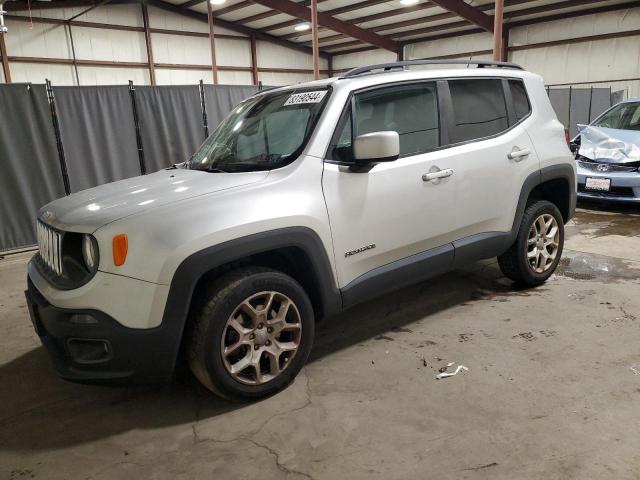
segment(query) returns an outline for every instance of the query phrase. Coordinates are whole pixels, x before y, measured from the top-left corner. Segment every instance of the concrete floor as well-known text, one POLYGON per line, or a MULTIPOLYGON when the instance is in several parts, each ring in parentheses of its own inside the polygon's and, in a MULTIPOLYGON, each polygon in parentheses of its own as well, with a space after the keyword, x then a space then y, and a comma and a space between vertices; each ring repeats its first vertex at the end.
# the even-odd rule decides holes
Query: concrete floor
POLYGON ((118 388, 79 386, 58 380, 27 318, 22 292, 28 255, 12 256, 0 261, 0 479, 122 479, 131 478, 300 479, 394 479, 417 478, 452 479, 640 479, 640 376, 629 367, 640 364, 640 211, 581 210, 568 229, 567 251, 557 274, 542 288, 517 291, 500 275, 495 262, 485 262, 356 308, 321 326, 311 361, 289 389, 268 400, 248 405, 231 404, 211 396, 190 379, 164 388, 118 388), (447 380, 434 380, 439 367, 449 362, 464 363, 470 370, 447 380))

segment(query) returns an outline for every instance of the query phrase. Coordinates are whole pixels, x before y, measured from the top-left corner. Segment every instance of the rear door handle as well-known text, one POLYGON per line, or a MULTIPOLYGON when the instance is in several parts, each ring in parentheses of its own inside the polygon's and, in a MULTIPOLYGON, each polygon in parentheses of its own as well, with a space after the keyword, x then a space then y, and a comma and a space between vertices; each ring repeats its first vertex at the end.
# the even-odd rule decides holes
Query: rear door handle
POLYGON ((507 155, 510 160, 520 161, 524 159, 530 155, 532 151, 528 148, 520 149, 518 147, 514 147, 512 151, 507 155))
POLYGON ((450 177, 454 173, 454 169, 444 169, 442 170, 434 171, 429 173, 423 174, 422 177, 423 181, 428 182, 433 181, 437 181, 444 178, 450 177))

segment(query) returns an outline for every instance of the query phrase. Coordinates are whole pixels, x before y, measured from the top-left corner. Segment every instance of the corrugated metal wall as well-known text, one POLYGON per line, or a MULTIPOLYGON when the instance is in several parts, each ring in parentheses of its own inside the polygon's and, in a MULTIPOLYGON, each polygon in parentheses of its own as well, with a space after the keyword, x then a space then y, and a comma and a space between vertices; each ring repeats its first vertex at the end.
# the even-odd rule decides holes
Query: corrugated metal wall
MULTIPOLYGON (((147 62, 144 32, 102 29, 74 26, 72 32, 77 59, 123 62, 147 62)), ((6 39, 9 56, 61 59, 73 59, 68 30, 66 26, 6 19, 9 30, 6 39)), ((151 33, 154 63, 193 65, 211 65, 209 38, 159 33, 151 33)), ((137 84, 150 84, 147 67, 78 66, 79 85, 102 85, 125 84, 131 79, 137 84)), ((43 82, 46 77, 55 85, 77 85, 73 66, 38 63, 11 62, 12 82, 43 82)), ((311 55, 267 42, 257 41, 258 68, 312 69, 311 55)), ((216 55, 218 65, 251 68, 251 45, 248 37, 216 26, 216 34, 238 38, 216 38, 216 55)), ((144 26, 140 5, 119 4, 99 7, 77 19, 82 21, 139 27, 144 26)), ((149 23, 152 28, 193 32, 208 33, 207 23, 201 21, 149 6, 149 23)), ((206 83, 213 83, 210 67, 200 69, 156 68, 156 81, 158 85, 195 84, 201 79, 206 83)), ((259 72, 259 79, 266 85, 283 85, 312 80, 312 73, 259 72)), ((223 71, 219 72, 219 84, 251 85, 253 75, 248 71, 223 71)), ((67 19, 82 11, 84 8, 32 10, 34 17, 67 19)), ((324 70, 329 67, 324 57, 319 66, 324 70)), ((26 16, 27 12, 20 12, 20 16, 26 16)))
MULTIPOLYGON (((640 7, 514 28, 510 32, 510 59, 543 76, 548 85, 566 86, 571 85, 603 87, 626 91, 626 96, 640 96, 640 37, 637 33, 640 25, 640 7), (577 37, 635 31, 633 36, 530 48, 532 44, 570 40, 577 37)), ((72 27, 77 57, 81 59, 146 62, 145 34, 139 32, 104 30, 94 28, 72 27)), ((63 25, 34 24, 32 29, 28 23, 7 19, 9 33, 6 38, 9 55, 71 59, 72 55, 67 30, 63 25)), ((491 59, 492 38, 488 32, 408 45, 405 50, 405 59, 459 55, 466 58, 491 59)), ((151 36, 156 63, 208 65, 211 61, 208 38, 155 33, 151 36)), ((73 66, 12 62, 11 67, 14 82, 40 82, 49 77, 55 85, 72 85, 76 83, 73 66)), ((258 67, 266 68, 312 69, 311 55, 270 43, 257 41, 258 67)), ((82 66, 77 71, 82 85, 123 84, 130 79, 139 84, 149 84, 147 68, 125 68, 82 66)), ((216 50, 219 65, 248 67, 252 64, 249 38, 218 27, 217 34, 234 35, 238 39, 218 38, 216 50)), ((86 21, 142 27, 142 15, 138 5, 107 5, 93 10, 80 18, 86 21)), ((181 30, 207 33, 208 27, 204 22, 149 6, 150 23, 153 28, 181 30)), ((338 71, 362 65, 396 60, 395 53, 379 50, 334 56, 333 68, 338 71)), ((163 69, 156 69, 157 84, 185 84, 199 81, 212 82, 210 69, 163 69)), ((263 84, 276 85, 296 83, 313 79, 311 73, 259 72, 263 84)), ((251 84, 252 78, 249 71, 219 71, 220 84, 251 84)), ((80 12, 81 8, 34 10, 34 16, 68 18, 80 12)), ((321 60, 321 69, 327 69, 327 59, 321 60)))
MULTIPOLYGON (((547 84, 552 86, 611 87, 613 91, 625 90, 627 97, 640 96, 640 8, 631 8, 593 15, 578 16, 574 18, 514 28, 510 31, 510 51, 509 60, 543 76, 547 84), (617 34, 621 32, 636 32, 633 35, 567 44, 526 48, 527 45, 575 39, 579 37, 607 34, 617 34)), ((411 59, 461 55, 457 58, 492 59, 492 35, 487 32, 413 44, 405 46, 405 59, 411 59)), ((380 50, 338 56, 334 57, 334 69, 339 70, 370 64, 396 60, 393 53, 380 50)))

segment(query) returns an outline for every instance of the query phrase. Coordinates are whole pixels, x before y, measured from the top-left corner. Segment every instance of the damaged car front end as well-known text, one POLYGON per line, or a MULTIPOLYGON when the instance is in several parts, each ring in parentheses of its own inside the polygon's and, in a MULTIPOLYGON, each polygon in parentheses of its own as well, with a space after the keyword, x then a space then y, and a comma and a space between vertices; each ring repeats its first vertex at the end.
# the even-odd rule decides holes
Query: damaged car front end
POLYGON ((570 146, 576 157, 578 180, 578 197, 582 199, 601 200, 624 203, 640 204, 640 98, 635 98, 615 105, 595 120, 589 125, 578 125, 579 133, 570 146))

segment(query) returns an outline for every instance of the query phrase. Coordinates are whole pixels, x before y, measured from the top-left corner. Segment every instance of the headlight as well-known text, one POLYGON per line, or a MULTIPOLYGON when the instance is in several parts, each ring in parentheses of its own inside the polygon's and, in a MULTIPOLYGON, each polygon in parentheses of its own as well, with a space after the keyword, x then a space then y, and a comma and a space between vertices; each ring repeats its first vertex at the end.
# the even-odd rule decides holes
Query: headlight
POLYGON ((98 257, 98 246, 96 241, 94 237, 90 235, 84 235, 82 239, 82 254, 85 265, 90 272, 94 272, 98 266, 99 255, 98 257))

